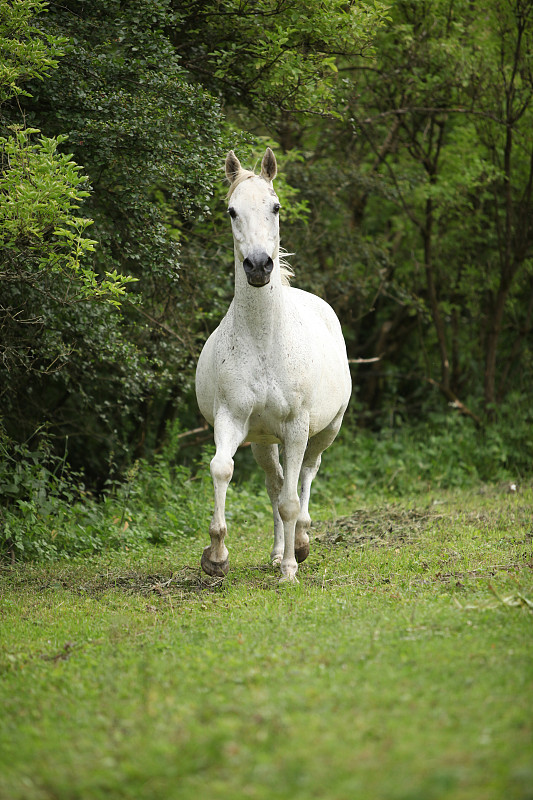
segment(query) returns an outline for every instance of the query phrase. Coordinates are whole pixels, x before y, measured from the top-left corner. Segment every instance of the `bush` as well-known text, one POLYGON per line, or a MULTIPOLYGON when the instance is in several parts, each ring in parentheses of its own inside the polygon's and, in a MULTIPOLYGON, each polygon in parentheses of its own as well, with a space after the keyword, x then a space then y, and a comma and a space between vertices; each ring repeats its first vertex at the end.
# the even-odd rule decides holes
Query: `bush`
POLYGON ((344 425, 338 442, 333 445, 336 454, 332 460, 326 453, 316 489, 326 500, 328 495, 341 496, 350 490, 355 496, 381 494, 403 496, 423 491, 473 486, 482 482, 517 481, 526 479, 530 474, 533 461, 533 422, 531 409, 516 402, 513 407, 507 406, 499 410, 496 419, 482 428, 477 428, 472 421, 451 409, 447 412, 432 412, 426 417, 415 422, 406 422, 395 416, 393 424, 378 431, 359 430, 352 424, 344 425))

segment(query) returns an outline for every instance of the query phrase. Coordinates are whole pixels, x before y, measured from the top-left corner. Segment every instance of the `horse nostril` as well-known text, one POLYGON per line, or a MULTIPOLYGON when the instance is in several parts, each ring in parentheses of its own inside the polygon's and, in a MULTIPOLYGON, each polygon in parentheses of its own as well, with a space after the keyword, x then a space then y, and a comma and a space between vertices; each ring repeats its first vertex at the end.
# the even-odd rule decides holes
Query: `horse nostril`
POLYGON ((256 287, 264 286, 270 282, 270 278, 274 265, 273 260, 264 252, 255 252, 243 260, 243 267, 249 284, 256 287))
POLYGON ((268 274, 272 272, 274 264, 272 259, 265 253, 257 253, 259 254, 254 254, 244 259, 243 266, 246 272, 260 272, 268 274))

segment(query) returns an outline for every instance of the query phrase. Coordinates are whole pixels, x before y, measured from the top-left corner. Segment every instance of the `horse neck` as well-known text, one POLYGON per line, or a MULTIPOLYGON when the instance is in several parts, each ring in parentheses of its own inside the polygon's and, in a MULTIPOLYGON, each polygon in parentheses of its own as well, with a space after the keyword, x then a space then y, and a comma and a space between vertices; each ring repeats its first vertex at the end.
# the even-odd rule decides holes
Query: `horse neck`
POLYGON ((269 284, 261 288, 249 286, 242 263, 235 255, 235 291, 233 303, 235 325, 244 327, 249 334, 262 340, 272 335, 279 327, 282 319, 283 295, 279 258, 274 259, 274 266, 269 284))

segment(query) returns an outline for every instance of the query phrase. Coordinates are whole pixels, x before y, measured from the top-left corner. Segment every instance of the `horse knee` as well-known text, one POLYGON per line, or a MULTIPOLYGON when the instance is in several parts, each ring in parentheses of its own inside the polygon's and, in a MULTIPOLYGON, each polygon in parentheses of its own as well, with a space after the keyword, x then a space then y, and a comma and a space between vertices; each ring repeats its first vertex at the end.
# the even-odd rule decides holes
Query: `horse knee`
POLYGON ((217 520, 213 519, 210 524, 209 529, 209 533, 212 541, 217 541, 222 542, 227 534, 227 527, 225 522, 221 522, 217 520))
POLYGON ((210 470, 213 481, 217 481, 229 483, 233 475, 234 463, 232 458, 225 458, 216 454, 210 463, 210 470))
POLYGON ((288 499, 281 502, 278 507, 279 511, 281 517, 284 522, 288 522, 296 519, 300 511, 300 504, 298 498, 294 499, 288 499))

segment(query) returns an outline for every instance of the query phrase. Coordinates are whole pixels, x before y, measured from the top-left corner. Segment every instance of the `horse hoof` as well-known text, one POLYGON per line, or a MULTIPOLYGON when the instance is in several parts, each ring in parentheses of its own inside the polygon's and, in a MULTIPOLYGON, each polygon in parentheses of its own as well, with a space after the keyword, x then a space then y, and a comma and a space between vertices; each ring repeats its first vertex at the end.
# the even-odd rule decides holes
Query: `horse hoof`
POLYGON ((290 583, 294 584, 299 582, 296 576, 298 569, 298 565, 295 559, 291 559, 286 562, 282 561, 281 566, 281 576, 280 583, 290 583))
POLYGON ((225 577, 229 570, 229 560, 227 559, 222 562, 215 562, 210 559, 205 550, 204 549, 201 560, 201 569, 207 574, 213 577, 225 577))
POLYGON ((310 551, 309 543, 304 543, 299 547, 295 549, 295 557, 297 562, 300 563, 304 561, 309 555, 310 551))
POLYGON ((277 567, 281 565, 282 560, 283 556, 282 554, 278 554, 276 555, 272 555, 271 558, 271 564, 273 567, 277 567))

